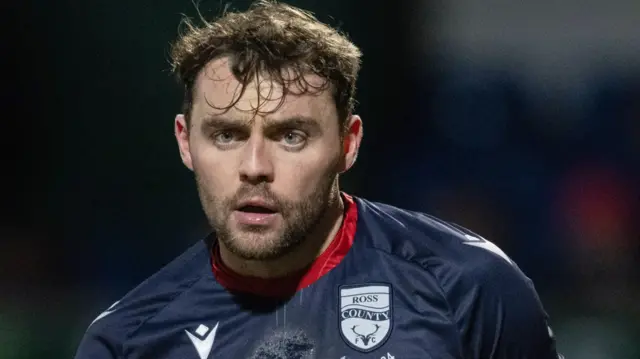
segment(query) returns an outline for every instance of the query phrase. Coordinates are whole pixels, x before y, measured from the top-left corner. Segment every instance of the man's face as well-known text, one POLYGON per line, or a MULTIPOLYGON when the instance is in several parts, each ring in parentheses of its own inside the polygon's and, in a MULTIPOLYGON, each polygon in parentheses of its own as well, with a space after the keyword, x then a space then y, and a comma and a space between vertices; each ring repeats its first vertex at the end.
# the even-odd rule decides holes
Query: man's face
MULTIPOLYGON (((230 251, 243 259, 264 260, 277 258, 289 252, 305 239, 322 217, 329 205, 338 198, 337 174, 346 169, 345 161, 351 161, 345 154, 335 107, 330 92, 296 95, 300 90, 293 87, 281 107, 282 88, 267 78, 261 79, 259 86, 254 80, 246 88, 241 98, 237 98, 242 85, 232 76, 226 57, 212 61, 202 72, 197 79, 189 129, 184 129, 184 119, 179 116, 176 120, 176 134, 184 163, 194 171, 203 208, 220 241, 230 251), (235 106, 228 110, 221 110, 236 100, 235 106), (255 109, 260 106, 257 116, 255 109)), ((307 81, 320 84, 321 78, 308 76, 307 81)))

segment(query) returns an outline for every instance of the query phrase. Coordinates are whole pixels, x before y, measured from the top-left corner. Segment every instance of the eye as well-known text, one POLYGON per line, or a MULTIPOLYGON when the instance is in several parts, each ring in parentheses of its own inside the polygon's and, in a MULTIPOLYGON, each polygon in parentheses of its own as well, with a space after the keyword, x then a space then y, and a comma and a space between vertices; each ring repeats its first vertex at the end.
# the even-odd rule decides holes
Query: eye
POLYGON ((289 146, 298 146, 304 143, 306 139, 306 137, 298 131, 288 131, 283 134, 282 140, 289 146))
POLYGON ((215 133, 213 137, 216 143, 222 144, 226 144, 230 143, 235 140, 235 135, 233 132, 229 131, 221 131, 216 133, 215 133))

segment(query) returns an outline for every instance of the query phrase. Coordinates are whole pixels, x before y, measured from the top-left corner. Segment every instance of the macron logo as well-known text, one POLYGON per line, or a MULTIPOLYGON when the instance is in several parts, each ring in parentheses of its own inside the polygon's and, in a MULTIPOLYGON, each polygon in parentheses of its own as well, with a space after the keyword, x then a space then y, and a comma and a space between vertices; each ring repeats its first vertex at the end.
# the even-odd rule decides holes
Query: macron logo
POLYGON ((211 329, 208 327, 202 324, 196 329, 195 334, 193 334, 187 330, 185 331, 195 348, 198 353, 200 359, 208 359, 210 353, 212 348, 219 322, 215 326, 211 329))

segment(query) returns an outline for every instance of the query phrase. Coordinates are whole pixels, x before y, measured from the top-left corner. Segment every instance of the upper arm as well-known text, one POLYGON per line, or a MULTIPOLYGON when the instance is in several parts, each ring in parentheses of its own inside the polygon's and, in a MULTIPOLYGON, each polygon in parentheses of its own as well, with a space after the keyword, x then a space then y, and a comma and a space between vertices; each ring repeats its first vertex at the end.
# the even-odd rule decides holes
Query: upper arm
POLYGON ((123 333, 124 329, 116 329, 121 323, 121 311, 117 311, 119 302, 114 303, 91 322, 80 343, 76 352, 75 359, 117 359, 121 358, 119 347, 120 340, 116 337, 116 333, 123 333))
POLYGON ((462 340, 471 358, 516 359, 556 359, 555 340, 548 325, 548 317, 531 283, 521 278, 515 273, 506 272, 498 277, 490 274, 483 274, 488 277, 468 294, 466 305, 460 306, 456 312, 456 320, 461 331, 462 340))
POLYGON ((453 311, 454 319, 459 329, 465 358, 482 359, 554 359, 561 358, 555 350, 555 339, 548 324, 548 317, 532 283, 504 253, 495 253, 500 250, 491 244, 487 246, 468 246, 469 259, 460 266, 456 281, 449 281, 449 287, 445 288, 453 311))
POLYGON ((100 333, 88 331, 82 339, 76 352, 75 359, 120 359, 121 357, 118 353, 115 345, 109 338, 100 333))

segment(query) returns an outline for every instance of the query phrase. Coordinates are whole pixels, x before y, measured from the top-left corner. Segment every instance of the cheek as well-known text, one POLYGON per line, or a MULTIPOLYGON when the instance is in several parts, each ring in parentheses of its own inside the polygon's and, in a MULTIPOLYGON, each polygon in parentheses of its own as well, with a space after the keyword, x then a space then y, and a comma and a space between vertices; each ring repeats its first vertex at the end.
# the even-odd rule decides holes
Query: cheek
POLYGON ((232 193, 237 177, 237 171, 234 171, 233 161, 230 160, 229 156, 222 156, 213 149, 209 148, 201 148, 196 151, 192 151, 192 155, 194 170, 200 178, 201 184, 206 187, 208 191, 213 193, 217 196, 228 196, 227 192, 232 193))
POLYGON ((335 173, 335 160, 326 156, 304 156, 303 158, 292 160, 282 161, 279 169, 276 173, 276 177, 279 175, 281 180, 276 182, 280 190, 276 192, 285 194, 285 196, 291 199, 295 199, 308 196, 317 191, 319 186, 326 182, 327 177, 335 173))

